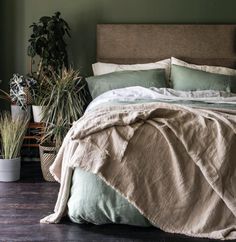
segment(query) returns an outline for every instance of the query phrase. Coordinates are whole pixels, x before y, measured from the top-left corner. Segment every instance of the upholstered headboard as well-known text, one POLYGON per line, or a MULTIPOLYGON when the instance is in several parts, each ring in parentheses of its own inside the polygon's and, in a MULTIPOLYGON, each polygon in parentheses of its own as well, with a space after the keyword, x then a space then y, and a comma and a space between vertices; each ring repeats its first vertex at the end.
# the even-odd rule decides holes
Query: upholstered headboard
POLYGON ((236 67, 236 25, 189 25, 155 24, 99 24, 97 27, 97 61, 113 63, 122 63, 126 64, 133 63, 144 63, 156 61, 173 56, 197 64, 217 65, 231 67, 236 67))

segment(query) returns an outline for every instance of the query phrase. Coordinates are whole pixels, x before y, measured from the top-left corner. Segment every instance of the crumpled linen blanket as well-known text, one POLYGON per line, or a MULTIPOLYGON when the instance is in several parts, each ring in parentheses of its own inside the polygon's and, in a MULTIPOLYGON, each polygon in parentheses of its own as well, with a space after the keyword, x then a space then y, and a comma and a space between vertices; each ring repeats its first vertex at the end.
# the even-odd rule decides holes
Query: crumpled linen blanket
POLYGON ((96 108, 86 113, 80 120, 76 122, 68 133, 54 163, 50 169, 55 178, 61 185, 54 213, 41 220, 42 223, 58 223, 65 213, 70 190, 70 185, 73 168, 78 167, 96 174, 132 203, 138 210, 156 226, 168 232, 184 234, 197 237, 205 237, 219 239, 236 239, 236 119, 236 115, 232 113, 193 108, 165 103, 144 103, 129 105, 120 105, 96 108))

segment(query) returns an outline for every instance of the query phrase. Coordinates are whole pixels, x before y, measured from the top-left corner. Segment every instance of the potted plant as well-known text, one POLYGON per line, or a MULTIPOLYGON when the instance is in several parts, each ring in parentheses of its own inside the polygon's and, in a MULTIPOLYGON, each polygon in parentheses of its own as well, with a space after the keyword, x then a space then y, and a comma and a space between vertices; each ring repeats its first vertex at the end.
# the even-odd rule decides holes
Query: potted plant
POLYGON ((34 58, 37 56, 39 59, 37 63, 37 69, 36 74, 39 78, 42 72, 48 76, 52 72, 60 73, 63 66, 68 67, 68 57, 66 47, 68 46, 65 42, 65 36, 71 36, 69 32, 70 28, 68 24, 64 19, 60 17, 60 12, 56 12, 53 16, 49 17, 50 16, 44 16, 39 19, 38 23, 33 23, 30 27, 33 31, 29 39, 28 54, 31 58, 31 73, 33 73, 33 67, 36 63, 34 58))
POLYGON ((2 94, 0 98, 7 100, 11 102, 11 109, 12 117, 13 119, 17 119, 19 117, 30 116, 30 105, 32 101, 31 95, 29 90, 32 84, 32 81, 19 74, 13 74, 13 76, 10 80, 10 94, 6 93, 5 91, 1 90, 0 91, 2 94))
POLYGON ((68 24, 61 16, 60 12, 56 12, 52 17, 46 16, 41 17, 37 23, 34 23, 29 27, 32 28, 32 33, 29 40, 28 55, 31 59, 30 72, 29 76, 37 82, 32 89, 31 88, 34 103, 33 108, 33 114, 35 122, 40 122, 41 120, 42 107, 39 105, 44 96, 45 90, 50 92, 44 84, 45 77, 51 77, 53 72, 60 75, 63 67, 68 68, 68 57, 66 47, 65 37, 70 35, 69 31, 70 29, 68 24))
MULTIPOLYGON (((45 85, 44 79, 40 80, 42 81, 34 81, 34 83, 31 88, 31 93, 33 101, 32 109, 33 117, 35 123, 41 123, 42 121, 42 111, 43 107, 41 105, 42 101, 43 103, 44 96, 46 92, 50 92, 51 91, 47 89, 49 88, 45 85)), ((33 80, 35 80, 34 78, 33 80)))
POLYGON ((5 113, 0 116, 0 139, 1 143, 0 156, 0 181, 8 182, 13 181, 19 180, 20 176, 20 162, 21 164, 20 152, 24 137, 28 124, 29 120, 27 116, 21 117, 17 117, 16 119, 12 119, 11 115, 9 113, 5 113))
POLYGON ((49 172, 49 167, 52 163, 54 161, 55 155, 59 149, 66 134, 72 125, 73 122, 79 119, 82 115, 86 102, 86 90, 84 89, 85 83, 79 74, 79 71, 70 69, 63 68, 61 75, 53 72, 51 78, 46 79, 47 84, 50 88, 51 92, 47 92, 42 101, 41 105, 43 105, 43 121, 45 125, 44 133, 42 138, 40 147, 41 163, 43 174, 45 179, 50 181, 53 180, 49 172), (51 155, 49 158, 49 153, 51 155), (48 160, 51 158, 51 161, 48 160))

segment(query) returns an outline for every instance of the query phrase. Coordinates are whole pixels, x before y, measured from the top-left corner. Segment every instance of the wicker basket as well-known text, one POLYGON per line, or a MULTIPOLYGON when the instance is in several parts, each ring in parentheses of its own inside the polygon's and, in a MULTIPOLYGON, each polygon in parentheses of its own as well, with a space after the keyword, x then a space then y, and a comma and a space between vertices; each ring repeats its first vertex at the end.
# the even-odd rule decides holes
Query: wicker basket
POLYGON ((56 151, 55 147, 46 146, 40 145, 39 147, 40 155, 41 167, 44 179, 51 182, 55 181, 55 180, 51 174, 49 170, 50 165, 51 166, 55 159, 56 155, 56 151))

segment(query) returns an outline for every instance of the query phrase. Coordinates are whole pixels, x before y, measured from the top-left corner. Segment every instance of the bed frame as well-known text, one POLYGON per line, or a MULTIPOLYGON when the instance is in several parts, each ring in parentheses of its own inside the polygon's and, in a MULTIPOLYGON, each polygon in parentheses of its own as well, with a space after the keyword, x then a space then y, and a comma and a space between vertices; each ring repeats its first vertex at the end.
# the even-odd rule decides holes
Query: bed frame
POLYGON ((170 24, 99 24, 97 27, 97 61, 111 63, 129 64, 134 63, 144 63, 156 61, 173 56, 195 64, 201 64, 223 66, 234 68, 236 67, 236 25, 184 25, 180 24, 176 25, 170 24))

